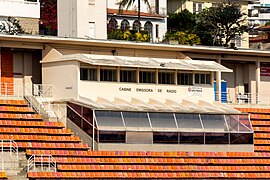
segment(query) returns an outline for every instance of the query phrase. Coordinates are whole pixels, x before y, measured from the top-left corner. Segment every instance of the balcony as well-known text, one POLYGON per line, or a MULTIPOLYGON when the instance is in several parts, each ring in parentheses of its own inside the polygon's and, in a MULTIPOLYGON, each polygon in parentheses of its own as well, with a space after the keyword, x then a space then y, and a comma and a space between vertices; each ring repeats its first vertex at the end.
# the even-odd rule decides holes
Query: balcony
POLYGON ((39 0, 0 0, 0 8, 1 6, 0 16, 7 17, 9 16, 14 17, 36 18, 40 18, 40 5, 39 0))

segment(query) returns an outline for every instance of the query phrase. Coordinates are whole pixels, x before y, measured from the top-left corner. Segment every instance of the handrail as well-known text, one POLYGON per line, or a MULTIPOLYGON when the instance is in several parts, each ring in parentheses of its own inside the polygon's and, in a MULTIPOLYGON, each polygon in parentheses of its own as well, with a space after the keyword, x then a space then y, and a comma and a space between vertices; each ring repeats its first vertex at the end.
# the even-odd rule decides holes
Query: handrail
POLYGON ((51 171, 55 172, 57 171, 56 168, 57 166, 55 158, 51 155, 37 155, 33 154, 28 160, 27 172, 37 172, 37 167, 40 167, 41 172, 46 171, 52 172, 51 171))
MULTIPOLYGON (((82 116, 77 112, 69 105, 67 103, 67 108, 71 109, 72 111, 82 119, 85 121, 83 122, 85 122, 91 126, 93 126, 92 123, 91 123, 88 121, 82 116)), ((96 126, 95 129, 97 130, 96 126)))
POLYGON ((14 152, 16 156, 17 161, 18 159, 18 147, 17 143, 13 140, 0 140, 1 146, 0 145, 1 150, 1 154, 3 157, 4 153, 4 152, 8 151, 10 154, 11 156, 14 152))

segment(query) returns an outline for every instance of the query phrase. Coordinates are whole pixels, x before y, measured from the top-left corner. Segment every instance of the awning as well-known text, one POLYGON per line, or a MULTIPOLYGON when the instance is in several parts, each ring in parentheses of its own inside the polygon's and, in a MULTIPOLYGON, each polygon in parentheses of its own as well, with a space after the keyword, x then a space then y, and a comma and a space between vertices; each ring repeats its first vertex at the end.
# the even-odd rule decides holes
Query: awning
POLYGON ((111 66, 130 67, 150 68, 165 69, 170 69, 198 71, 213 71, 230 72, 234 72, 230 69, 229 69, 214 61, 191 60, 173 59, 157 58, 139 57, 117 56, 102 55, 84 54, 73 54, 69 55, 64 55, 61 57, 50 62, 74 60, 80 61, 80 62, 93 65, 111 66))

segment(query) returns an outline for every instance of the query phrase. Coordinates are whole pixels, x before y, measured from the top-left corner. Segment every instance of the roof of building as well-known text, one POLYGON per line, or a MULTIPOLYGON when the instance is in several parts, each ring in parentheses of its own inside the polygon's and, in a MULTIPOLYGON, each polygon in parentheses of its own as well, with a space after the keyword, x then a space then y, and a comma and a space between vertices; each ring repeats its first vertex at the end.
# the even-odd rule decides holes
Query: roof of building
MULTIPOLYGON (((83 63, 94 65, 112 66, 131 67, 149 68, 166 69, 190 70, 195 71, 213 71, 230 72, 234 72, 218 63, 213 61, 190 60, 172 59, 157 58, 139 57, 117 56, 86 54, 72 54, 70 55, 64 55, 57 59, 51 60, 50 62, 68 61, 73 60, 77 60, 83 63)), ((41 63, 46 63, 45 61, 41 63)))
MULTIPOLYGON (((124 10, 120 11, 117 9, 111 9, 107 8, 107 14, 115 16, 121 16, 134 17, 138 17, 138 11, 134 10, 124 10)), ((140 12, 141 17, 152 18, 158 19, 162 19, 166 16, 163 16, 159 14, 152 13, 140 12)))
POLYGON ((196 103, 186 100, 182 100, 182 102, 178 102, 167 99, 163 102, 154 99, 150 99, 146 102, 132 97, 131 101, 127 101, 123 99, 116 97, 115 96, 114 101, 112 101, 99 97, 95 100, 80 96, 79 95, 79 99, 73 101, 75 102, 88 107, 94 110, 101 110, 124 111, 147 112, 176 112, 181 113, 212 114, 242 114, 232 107, 218 102, 209 103, 204 101, 200 101, 196 103))
POLYGON ((250 56, 251 53, 254 58, 254 56, 263 57, 270 57, 270 51, 254 49, 235 49, 220 47, 200 46, 178 45, 172 45, 160 43, 149 43, 135 42, 123 41, 92 39, 74 38, 70 38, 50 36, 40 36, 18 35, 12 35, 0 34, 1 47, 16 47, 34 49, 44 49, 44 45, 48 44, 51 45, 85 46, 111 47, 112 48, 127 48, 140 49, 155 50, 178 51, 182 52, 205 53, 209 54, 232 55, 237 55, 250 56))

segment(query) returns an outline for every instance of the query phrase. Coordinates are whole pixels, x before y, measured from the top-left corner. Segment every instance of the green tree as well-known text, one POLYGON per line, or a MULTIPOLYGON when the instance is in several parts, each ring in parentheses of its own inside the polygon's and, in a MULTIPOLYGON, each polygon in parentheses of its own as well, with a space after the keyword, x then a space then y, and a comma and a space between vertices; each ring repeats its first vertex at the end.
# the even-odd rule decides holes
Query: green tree
POLYGON ((200 44, 200 38, 195 34, 188 33, 181 31, 175 31, 177 32, 171 31, 167 31, 165 35, 165 36, 164 40, 167 41, 171 40, 176 41, 180 44, 185 44, 189 45, 200 44))
MULTIPOLYGON (((131 5, 135 3, 136 0, 120 0, 122 1, 118 2, 119 8, 119 10, 121 13, 125 6, 127 10, 131 5)), ((141 15, 140 16, 141 9, 141 0, 137 0, 138 4, 138 21, 140 25, 141 15)), ((147 0, 143 0, 144 2, 150 10, 151 10, 149 1, 147 0)), ((140 28, 139 29, 140 31, 140 28)))
POLYGON ((4 20, 0 26, 0 31, 1 33, 14 34, 14 35, 21 34, 25 33, 19 22, 20 21, 15 18, 9 17, 8 18, 4 20))
POLYGON ((229 2, 225 3, 221 3, 216 7, 212 7, 204 9, 198 16, 197 21, 197 33, 201 39, 203 44, 208 45, 219 45, 228 46, 229 42, 234 39, 238 35, 242 35, 243 33, 248 31, 248 27, 245 13, 241 12, 241 6, 236 3, 229 2))
POLYGON ((193 14, 186 9, 178 13, 176 13, 170 14, 167 20, 167 29, 170 31, 183 31, 194 32, 194 28, 196 27, 196 15, 193 14))

